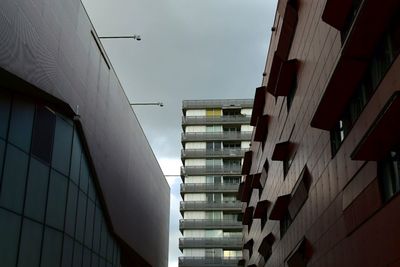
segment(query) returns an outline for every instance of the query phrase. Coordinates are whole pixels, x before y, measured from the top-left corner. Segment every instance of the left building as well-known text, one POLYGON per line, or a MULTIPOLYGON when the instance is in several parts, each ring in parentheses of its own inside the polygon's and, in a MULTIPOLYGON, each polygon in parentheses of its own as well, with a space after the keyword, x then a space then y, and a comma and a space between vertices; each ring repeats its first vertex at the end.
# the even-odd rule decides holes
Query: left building
POLYGON ((40 1, 6 0, 0 2, 0 265, 5 267, 20 266, 168 266, 169 187, 136 117, 96 34, 84 8, 80 1, 40 1))

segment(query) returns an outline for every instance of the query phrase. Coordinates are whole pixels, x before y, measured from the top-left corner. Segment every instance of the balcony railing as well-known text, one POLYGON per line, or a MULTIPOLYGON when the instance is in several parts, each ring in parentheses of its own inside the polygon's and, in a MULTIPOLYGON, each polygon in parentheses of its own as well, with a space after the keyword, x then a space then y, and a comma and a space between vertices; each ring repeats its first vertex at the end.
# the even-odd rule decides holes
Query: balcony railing
POLYGON ((229 192, 237 192, 239 188, 239 184, 237 183, 231 184, 233 183, 226 183, 222 184, 222 183, 218 184, 212 183, 192 183, 184 184, 184 183, 180 185, 180 189, 181 193, 198 192, 222 192, 220 193, 229 192))
POLYGON ((205 201, 181 201, 180 204, 180 209, 182 213, 182 211, 193 210, 225 210, 240 211, 242 207, 242 203, 239 201, 214 202, 205 201))
POLYGON ((182 109, 195 108, 221 108, 228 107, 233 108, 231 107, 246 108, 252 108, 253 104, 253 99, 225 99, 223 100, 186 100, 182 102, 182 109))
POLYGON ((179 257, 179 267, 228 267, 237 266, 238 261, 243 258, 237 257, 228 257, 230 258, 224 257, 189 257, 185 256, 187 257, 179 257))
POLYGON ((250 120, 251 116, 243 115, 225 115, 221 116, 186 116, 182 117, 182 125, 198 125, 217 124, 250 124, 250 120))
POLYGON ((236 175, 240 175, 241 173, 241 166, 182 166, 181 169, 181 176, 190 175, 203 175, 214 174, 229 175, 227 174, 236 175))
POLYGON ((212 248, 235 249, 241 249, 242 247, 242 238, 240 237, 218 237, 206 238, 208 237, 200 238, 191 238, 185 237, 187 238, 180 238, 179 241, 179 247, 182 251, 183 248, 212 248))
POLYGON ((189 158, 210 157, 216 157, 220 158, 225 157, 243 157, 245 152, 249 150, 250 149, 236 148, 226 148, 222 149, 182 149, 181 152, 181 158, 189 158))
POLYGON ((219 140, 240 141, 250 141, 252 133, 251 131, 233 131, 231 132, 228 131, 224 132, 196 132, 182 133, 181 138, 182 142, 189 141, 198 141, 219 140))
POLYGON ((182 232, 183 229, 242 229, 242 223, 236 220, 236 219, 229 220, 225 220, 203 219, 181 219, 179 222, 179 228, 182 232))

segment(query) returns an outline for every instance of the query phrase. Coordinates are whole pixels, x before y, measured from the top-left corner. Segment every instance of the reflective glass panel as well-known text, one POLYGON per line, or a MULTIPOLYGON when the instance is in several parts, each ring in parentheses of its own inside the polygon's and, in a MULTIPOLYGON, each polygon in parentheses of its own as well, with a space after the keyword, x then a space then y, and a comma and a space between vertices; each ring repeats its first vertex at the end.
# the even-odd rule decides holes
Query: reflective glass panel
POLYGON ((75 238, 79 241, 83 243, 84 238, 85 222, 86 208, 86 204, 87 198, 83 192, 79 190, 79 194, 78 205, 77 209, 78 209, 77 213, 76 224, 75 238))
POLYGON ((88 200, 87 207, 86 223, 85 234, 85 245, 90 248, 92 247, 92 243, 93 231, 94 220, 95 204, 90 200, 88 200))
POLYGON ((40 254, 43 226, 40 224, 35 222, 28 219, 24 219, 22 229, 19 253, 18 267, 34 267, 39 266, 40 260, 40 254))
POLYGON ((64 234, 63 250, 61 267, 71 267, 73 254, 73 241, 69 236, 65 235, 64 234))
POLYGON ((73 266, 82 266, 82 250, 83 248, 81 244, 77 242, 75 242, 74 245, 73 263, 73 266))
POLYGON ((77 187, 74 183, 70 182, 69 183, 68 196, 66 213, 65 228, 65 232, 72 236, 74 236, 75 230, 75 224, 76 214, 78 195, 78 189, 77 187))
POLYGON ((67 186, 68 182, 65 176, 62 175, 55 171, 52 171, 51 174, 49 186, 49 190, 47 206, 46 219, 47 224, 59 229, 63 230, 64 221, 64 217, 66 204, 67 190, 67 186))
POLYGON ((19 98, 15 98, 13 103, 12 110, 9 134, 8 140, 20 148, 27 152, 29 152, 31 140, 33 122, 34 112, 34 105, 26 100, 19 98))
POLYGON ((1 176, 3 164, 4 158, 5 147, 5 143, 4 141, 0 139, 0 185, 1 183, 1 176))
POLYGON ((32 154, 36 156, 49 164, 51 161, 51 155, 53 148, 55 125, 56 116, 55 116, 54 112, 43 106, 38 106, 36 110, 36 115, 35 115, 33 131, 32 144, 32 154))
POLYGON ((41 260, 41 266, 51 267, 56 266, 60 266, 61 255, 62 249, 62 236, 61 232, 59 232, 50 228, 46 227, 44 236, 42 253, 41 260))
POLYGON ((64 174, 69 176, 69 169, 71 148, 72 140, 73 130, 72 126, 61 117, 57 116, 56 123, 55 131, 54 142, 52 157, 52 167, 64 174))
POLYGON ((8 127, 9 120, 9 116, 11 103, 11 97, 4 89, 0 89, 0 137, 4 138, 5 140, 6 136, 8 127))
POLYGON ((81 146, 78 135, 77 131, 74 132, 73 145, 72 151, 71 162, 70 177, 74 183, 78 185, 79 183, 80 166, 81 162, 81 157, 82 153, 81 146))
POLYGON ((26 217, 27 216, 42 222, 44 219, 45 209, 46 205, 47 191, 49 172, 49 168, 48 166, 33 158, 31 158, 27 187, 24 213, 26 217))
POLYGON ((16 263, 18 244, 20 225, 20 217, 12 213, 0 208, 0 252, 1 266, 15 266, 16 263))
POLYGON ((7 148, 6 157, 3 176, 0 199, 0 204, 4 207, 6 207, 20 214, 22 211, 25 189, 25 183, 27 174, 28 156, 23 152, 12 145, 8 145, 7 148))

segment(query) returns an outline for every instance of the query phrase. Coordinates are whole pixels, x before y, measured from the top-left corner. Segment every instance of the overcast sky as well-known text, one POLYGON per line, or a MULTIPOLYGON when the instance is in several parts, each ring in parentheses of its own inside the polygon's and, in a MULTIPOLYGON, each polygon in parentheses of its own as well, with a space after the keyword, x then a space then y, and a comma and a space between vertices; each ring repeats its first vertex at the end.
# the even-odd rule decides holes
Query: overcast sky
MULTIPOLYGON (((180 160, 181 104, 184 99, 253 98, 256 87, 260 86, 268 47, 271 29, 276 8, 276 0, 82 0, 99 36, 140 34, 143 40, 123 39, 102 40, 103 45, 121 82, 127 95, 131 102, 163 102, 165 107, 147 106, 135 106, 135 111, 155 154, 165 174, 179 174, 180 160)), ((179 192, 180 176, 167 178, 171 188, 170 244, 169 267, 177 267, 180 254, 178 247, 178 239, 180 235, 178 224, 180 218, 179 207, 180 196, 179 192)))

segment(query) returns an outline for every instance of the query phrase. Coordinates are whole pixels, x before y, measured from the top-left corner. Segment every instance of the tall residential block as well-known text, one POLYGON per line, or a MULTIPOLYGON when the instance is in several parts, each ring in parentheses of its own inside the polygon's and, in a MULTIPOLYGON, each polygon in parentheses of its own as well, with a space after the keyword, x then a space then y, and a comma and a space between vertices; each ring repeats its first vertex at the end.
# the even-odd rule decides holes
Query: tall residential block
POLYGON ((255 128, 251 144, 251 154, 244 163, 243 171, 246 176, 241 187, 240 197, 246 207, 243 214, 244 230, 243 259, 238 263, 242 266, 282 266, 295 267, 312 266, 371 267, 400 265, 400 122, 400 0, 362 0, 347 1, 325 0, 279 0, 262 85, 256 91, 251 123, 255 128))
POLYGON ((168 267, 169 187, 108 58, 80 1, 68 0, 58 1, 54 0, 44 1, 6 0, 0 2, 0 266, 9 267, 23 266, 36 267, 42 266, 57 267, 123 266, 168 267))
POLYGON ((183 164, 181 171, 181 194, 183 201, 179 204, 182 217, 179 226, 184 238, 179 238, 179 247, 183 254, 179 259, 179 267, 198 267, 202 266, 215 267, 234 267, 242 256, 242 223, 237 219, 243 205, 235 198, 241 178, 241 172, 243 156, 249 149, 250 140, 253 128, 250 124, 250 116, 252 112, 253 99, 240 99, 230 100, 191 100, 183 101, 182 112, 183 110, 182 125, 183 132, 181 138, 183 147, 181 157, 183 164))

